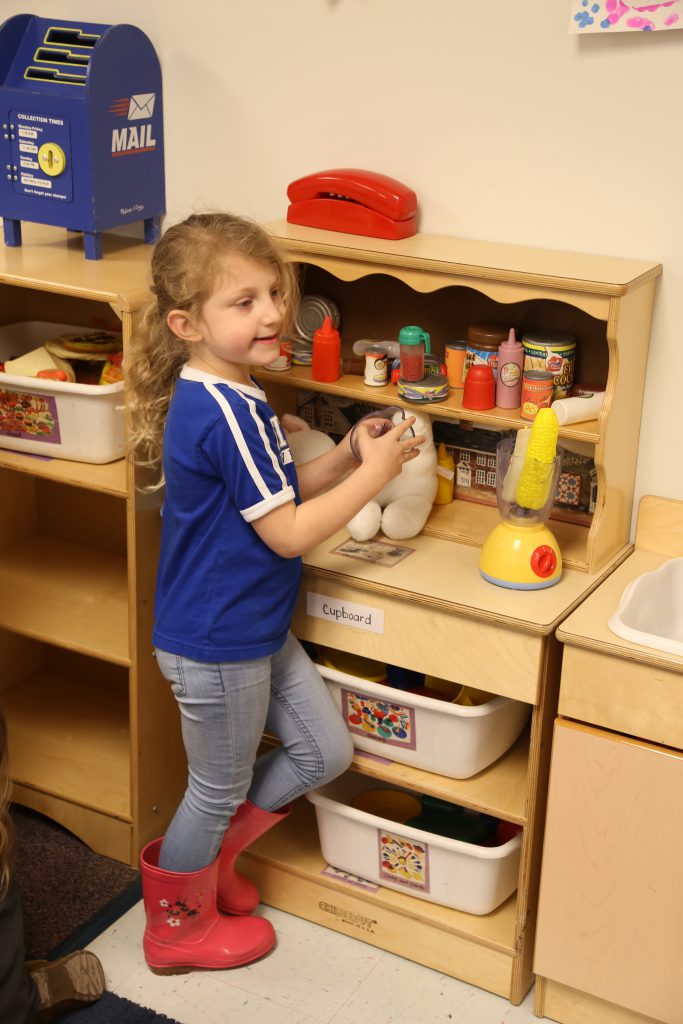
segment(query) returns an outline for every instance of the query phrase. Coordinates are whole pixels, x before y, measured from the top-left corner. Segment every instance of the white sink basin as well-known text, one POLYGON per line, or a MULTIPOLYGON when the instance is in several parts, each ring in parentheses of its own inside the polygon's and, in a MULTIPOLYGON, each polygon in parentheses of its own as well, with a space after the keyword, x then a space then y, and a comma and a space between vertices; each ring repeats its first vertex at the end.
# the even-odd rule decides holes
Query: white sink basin
POLYGON ((668 560, 656 570, 639 576, 625 588, 619 606, 607 621, 611 631, 626 640, 672 654, 683 656, 683 557, 668 560))

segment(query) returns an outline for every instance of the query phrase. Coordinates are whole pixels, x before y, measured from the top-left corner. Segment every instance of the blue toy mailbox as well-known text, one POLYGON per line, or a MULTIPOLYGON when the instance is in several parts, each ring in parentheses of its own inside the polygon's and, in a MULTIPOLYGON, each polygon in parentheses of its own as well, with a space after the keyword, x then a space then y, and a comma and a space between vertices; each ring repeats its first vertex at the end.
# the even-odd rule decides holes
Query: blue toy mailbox
POLYGON ((86 258, 97 259, 102 256, 102 231, 142 220, 146 242, 156 242, 165 205, 162 86, 159 61, 148 37, 135 26, 64 22, 20 13, 0 25, 0 116, 2 123, 0 179, 0 214, 3 218, 5 244, 21 246, 21 220, 30 221, 83 232, 86 258))

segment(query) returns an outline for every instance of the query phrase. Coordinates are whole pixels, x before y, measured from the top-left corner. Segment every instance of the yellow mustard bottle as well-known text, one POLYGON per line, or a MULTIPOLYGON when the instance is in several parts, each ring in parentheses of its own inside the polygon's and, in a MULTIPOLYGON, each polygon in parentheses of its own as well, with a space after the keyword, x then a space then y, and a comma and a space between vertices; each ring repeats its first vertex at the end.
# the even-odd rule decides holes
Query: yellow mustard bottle
POLYGON ((443 441, 438 445, 437 454, 437 492, 434 500, 434 504, 445 504, 449 503, 453 500, 454 494, 455 463, 452 456, 447 450, 443 441))

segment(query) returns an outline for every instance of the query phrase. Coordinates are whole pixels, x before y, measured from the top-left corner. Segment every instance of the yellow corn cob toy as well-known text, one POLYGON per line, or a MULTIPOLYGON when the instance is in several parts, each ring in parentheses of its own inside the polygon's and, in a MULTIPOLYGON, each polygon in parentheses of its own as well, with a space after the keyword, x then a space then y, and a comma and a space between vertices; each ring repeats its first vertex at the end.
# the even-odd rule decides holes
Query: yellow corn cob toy
POLYGON ((515 501, 521 508, 538 509, 542 508, 548 499, 552 476, 552 468, 556 454, 559 424, 556 414, 551 408, 541 408, 536 416, 531 427, 531 435, 515 496, 515 501))

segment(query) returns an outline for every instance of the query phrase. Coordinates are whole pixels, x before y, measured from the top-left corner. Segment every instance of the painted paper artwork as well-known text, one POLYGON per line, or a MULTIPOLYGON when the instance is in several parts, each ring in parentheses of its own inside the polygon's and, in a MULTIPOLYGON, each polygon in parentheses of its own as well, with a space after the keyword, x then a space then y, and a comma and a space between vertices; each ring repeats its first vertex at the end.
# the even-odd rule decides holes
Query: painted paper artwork
POLYGON ((378 830, 380 878, 410 888, 421 890, 426 893, 430 892, 429 875, 429 850, 427 844, 423 844, 384 830, 378 830))
POLYGON ((647 3, 642 0, 570 0, 571 4, 570 31, 576 33, 611 33, 625 31, 647 32, 683 28, 683 0, 660 0, 660 2, 647 3))
POLYGON ((342 714, 350 732, 387 744, 401 747, 405 749, 416 750, 415 714, 413 709, 360 693, 357 693, 341 688, 342 714))

